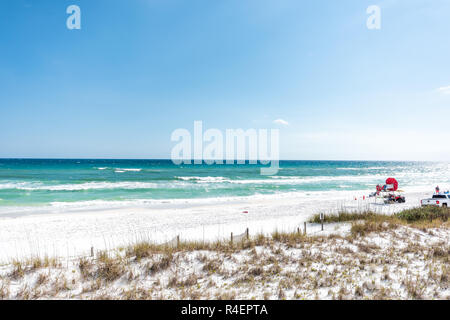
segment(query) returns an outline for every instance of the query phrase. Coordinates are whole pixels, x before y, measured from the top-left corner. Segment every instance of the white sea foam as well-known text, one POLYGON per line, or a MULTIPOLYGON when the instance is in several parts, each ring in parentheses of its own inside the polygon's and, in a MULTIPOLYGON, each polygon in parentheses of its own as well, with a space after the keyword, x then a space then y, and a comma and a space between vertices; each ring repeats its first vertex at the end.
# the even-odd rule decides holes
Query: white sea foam
POLYGON ((19 183, 6 183, 0 184, 0 189, 14 189, 31 191, 36 190, 63 191, 89 190, 96 189, 143 189, 156 188, 158 184, 147 182, 92 182, 76 184, 47 185, 39 183, 27 183, 23 182, 19 183))
POLYGON ((0 190, 5 189, 18 189, 27 190, 27 188, 31 188, 35 186, 39 186, 40 185, 39 183, 21 182, 6 182, 4 183, 0 183, 0 190))
POLYGON ((332 181, 339 181, 346 182, 344 181, 355 182, 362 182, 366 181, 371 182, 381 179, 385 176, 379 175, 355 175, 353 176, 308 176, 304 177, 294 176, 274 176, 267 179, 228 179, 224 177, 199 177, 195 176, 189 177, 177 177, 178 179, 186 181, 194 181, 198 183, 221 183, 244 184, 285 184, 289 185, 313 183, 317 182, 332 181))
POLYGON ((319 199, 323 198, 332 199, 336 197, 341 196, 347 192, 347 196, 352 199, 354 195, 366 192, 361 190, 359 191, 310 191, 306 192, 302 191, 297 191, 267 194, 256 194, 248 196, 235 196, 219 197, 199 198, 157 199, 139 199, 117 200, 88 200, 69 202, 63 202, 55 201, 46 205, 36 206, 14 206, 0 207, 0 217, 5 214, 12 215, 33 213, 31 214, 49 213, 69 211, 83 211, 104 210, 124 208, 156 208, 162 205, 167 206, 172 206, 178 208, 195 205, 224 204, 245 201, 252 201, 265 200, 276 201, 280 199, 319 199))
POLYGON ((288 185, 309 184, 332 181, 337 182, 371 182, 376 181, 384 177, 380 175, 361 175, 359 176, 323 176, 309 177, 287 176, 268 179, 259 179, 237 180, 230 180, 226 182, 238 184, 282 184, 288 185))
POLYGON ((232 180, 228 179, 227 179, 224 177, 214 177, 210 176, 206 177, 192 176, 184 176, 178 177, 177 178, 181 180, 188 181, 205 182, 211 183, 216 182, 232 182, 232 180))
MULTIPOLYGON (((213 188, 219 188, 226 184, 249 185, 280 185, 289 186, 326 183, 330 182, 336 184, 342 188, 347 188, 351 187, 356 183, 361 185, 374 186, 378 183, 383 183, 388 175, 374 174, 376 175, 356 175, 334 176, 274 176, 269 178, 253 179, 231 179, 220 176, 208 176, 204 177, 198 176, 184 176, 176 177, 180 180, 170 181, 163 181, 163 180, 144 182, 134 181, 110 182, 92 182, 68 184, 53 184, 51 185, 40 182, 25 182, 5 181, 0 184, 0 190, 9 189, 32 191, 38 190, 59 191, 93 190, 100 189, 148 189, 160 187, 165 188, 167 187, 171 189, 176 188, 182 189, 187 188, 191 188, 197 185, 207 184, 213 188)), ((402 189, 419 185, 427 185, 437 183, 444 189, 446 184, 450 184, 450 178, 447 172, 438 171, 425 173, 419 172, 401 172, 394 175, 399 181, 402 189)), ((141 170, 139 169, 127 169, 130 170, 141 170)))

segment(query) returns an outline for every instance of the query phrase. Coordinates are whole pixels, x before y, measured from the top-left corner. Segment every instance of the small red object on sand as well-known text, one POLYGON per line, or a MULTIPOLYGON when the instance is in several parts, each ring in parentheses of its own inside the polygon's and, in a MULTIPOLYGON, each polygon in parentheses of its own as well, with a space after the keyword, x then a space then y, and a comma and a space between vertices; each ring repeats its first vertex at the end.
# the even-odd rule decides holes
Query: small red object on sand
POLYGON ((248 213, 248 211, 243 211, 243 213, 248 213))

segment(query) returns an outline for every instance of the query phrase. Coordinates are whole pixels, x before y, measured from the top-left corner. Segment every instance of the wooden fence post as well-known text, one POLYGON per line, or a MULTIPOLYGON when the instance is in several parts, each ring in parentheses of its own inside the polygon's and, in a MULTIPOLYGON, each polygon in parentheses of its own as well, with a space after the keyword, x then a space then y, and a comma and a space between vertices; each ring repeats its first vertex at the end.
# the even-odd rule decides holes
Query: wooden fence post
POLYGON ((305 221, 304 223, 304 235, 306 235, 307 234, 306 223, 305 221))
POLYGON ((231 246, 233 243, 233 232, 231 232, 231 246))
POLYGON ((246 228, 246 238, 248 241, 249 237, 249 228, 246 228))
POLYGON ((92 245, 91 250, 91 257, 94 257, 94 248, 92 245))
POLYGON ((177 248, 179 248, 180 242, 180 237, 181 236, 177 235, 177 248))

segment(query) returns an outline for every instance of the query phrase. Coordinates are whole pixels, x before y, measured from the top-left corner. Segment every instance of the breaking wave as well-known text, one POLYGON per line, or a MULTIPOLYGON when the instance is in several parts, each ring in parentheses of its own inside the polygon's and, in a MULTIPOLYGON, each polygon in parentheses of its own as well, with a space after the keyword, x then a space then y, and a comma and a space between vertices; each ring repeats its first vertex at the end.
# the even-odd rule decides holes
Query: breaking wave
POLYGON ((46 185, 38 183, 27 183, 23 182, 21 183, 6 183, 0 184, 0 189, 12 189, 32 191, 37 190, 60 191, 92 190, 109 189, 148 189, 157 187, 157 183, 141 182, 92 182, 77 184, 46 185))

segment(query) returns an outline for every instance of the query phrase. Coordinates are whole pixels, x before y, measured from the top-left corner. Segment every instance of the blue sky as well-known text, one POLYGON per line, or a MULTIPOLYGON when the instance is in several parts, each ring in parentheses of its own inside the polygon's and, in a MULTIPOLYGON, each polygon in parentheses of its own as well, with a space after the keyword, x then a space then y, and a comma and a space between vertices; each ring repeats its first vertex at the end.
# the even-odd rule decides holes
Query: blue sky
POLYGON ((188 0, 123 0, 48 1, 2 0, 0 6, 0 157, 168 158, 174 143, 170 141, 171 132, 179 127, 192 130, 194 120, 202 120, 205 128, 280 128, 280 154, 282 159, 450 160, 450 40, 450 2, 446 0, 375 0, 309 1, 287 0, 188 0), (66 8, 71 4, 79 5, 82 15, 81 30, 68 30, 66 8), (381 30, 367 30, 366 7, 378 4, 381 8, 381 30), (273 122, 278 119, 286 121, 288 125, 273 122))

